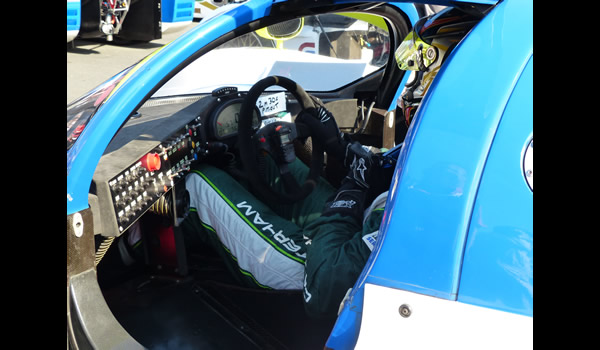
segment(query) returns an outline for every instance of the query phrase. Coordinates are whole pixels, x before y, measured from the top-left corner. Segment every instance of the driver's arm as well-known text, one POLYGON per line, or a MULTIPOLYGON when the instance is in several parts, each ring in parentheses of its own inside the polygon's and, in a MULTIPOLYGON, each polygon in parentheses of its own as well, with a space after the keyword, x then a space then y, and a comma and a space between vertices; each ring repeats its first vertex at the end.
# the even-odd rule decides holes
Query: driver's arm
POLYGON ((306 244, 307 253, 305 265, 304 296, 306 310, 310 315, 320 317, 334 317, 347 290, 352 287, 362 270, 373 247, 372 240, 376 234, 383 214, 382 208, 364 213, 369 186, 368 182, 372 169, 378 167, 377 157, 364 149, 357 143, 352 143, 347 153, 353 156, 347 161, 351 164, 348 174, 342 183, 338 191, 329 198, 320 217, 306 226, 303 233, 311 242, 306 244), (367 219, 363 221, 363 215, 368 215, 367 219))

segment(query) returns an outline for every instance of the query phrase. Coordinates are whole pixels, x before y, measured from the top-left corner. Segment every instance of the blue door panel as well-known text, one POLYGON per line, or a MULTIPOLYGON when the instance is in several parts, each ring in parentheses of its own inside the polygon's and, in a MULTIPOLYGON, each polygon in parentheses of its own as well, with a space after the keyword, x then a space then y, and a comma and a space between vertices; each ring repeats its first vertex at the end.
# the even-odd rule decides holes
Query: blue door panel
POLYGON ((470 220, 484 166, 505 107, 532 51, 532 30, 531 25, 532 5, 530 1, 505 1, 496 6, 453 51, 435 79, 417 114, 400 155, 377 245, 358 284, 368 282, 449 299, 456 299, 460 282, 461 267, 470 220))
POLYGON ((522 164, 525 150, 533 136, 533 58, 531 58, 513 93, 505 111, 486 165, 476 202, 466 245, 458 300, 463 302, 531 316, 533 311, 533 193, 526 183, 522 164))

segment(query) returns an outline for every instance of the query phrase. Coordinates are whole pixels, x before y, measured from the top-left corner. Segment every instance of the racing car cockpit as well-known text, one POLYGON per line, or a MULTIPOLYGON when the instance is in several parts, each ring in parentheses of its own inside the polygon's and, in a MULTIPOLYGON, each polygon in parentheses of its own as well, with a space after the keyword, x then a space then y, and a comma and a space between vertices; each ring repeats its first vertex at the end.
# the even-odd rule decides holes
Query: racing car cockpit
POLYGON ((220 168, 275 201, 287 204, 307 196, 317 177, 324 175, 332 185, 337 186, 345 174, 340 163, 330 157, 325 158, 318 141, 311 137, 307 126, 293 122, 303 109, 322 105, 334 116, 341 130, 365 145, 392 148, 395 144, 393 129, 386 133, 387 141, 382 138, 383 125, 394 116, 374 107, 376 97, 370 90, 377 84, 385 70, 380 68, 389 60, 389 38, 385 31, 363 20, 341 15, 321 15, 290 21, 287 36, 283 37, 281 26, 267 29, 278 29, 279 33, 254 31, 226 43, 191 64, 168 82, 138 109, 119 130, 102 156, 94 175, 89 197, 90 205, 95 214, 96 260, 98 280, 111 311, 127 331, 146 346, 156 346, 178 334, 187 345, 191 331, 195 338, 219 339, 233 346, 279 347, 292 335, 296 346, 324 343, 334 320, 309 320, 303 310, 301 291, 252 290, 239 285, 230 277, 216 253, 185 236, 179 225, 189 213, 189 200, 184 178, 197 163, 208 163, 220 168), (261 170, 255 153, 268 153, 270 157, 299 158, 311 169, 309 176, 284 193, 275 192, 262 182, 261 170), (289 332, 296 327, 281 327, 272 315, 284 305, 299 323, 311 322, 314 336, 301 342, 289 332), (235 57, 245 63, 215 74, 205 68, 207 63, 224 67, 223 57, 235 57), (251 69, 260 61, 271 68, 258 74, 251 69), (322 80, 329 86, 315 86, 328 70, 331 78, 322 80), (195 321, 175 331, 170 324, 195 321), (202 88, 189 78, 202 76, 202 88), (301 77, 302 84, 280 75, 301 77), (140 245, 135 253, 127 241, 140 245), (186 309, 198 311, 194 315, 179 310, 186 309), (200 327, 207 322, 221 327, 200 327), (326 91, 306 93, 305 85, 313 91, 326 91), (332 84, 342 89, 332 92, 332 84), (317 55, 318 51, 333 56, 317 55))
MULTIPOLYGON (((231 2, 203 20, 198 26, 67 106, 67 348, 236 349, 295 349, 372 347, 374 342, 392 346, 406 338, 419 345, 432 328, 461 345, 466 338, 474 348, 505 338, 520 342, 512 333, 530 332, 532 319, 532 220, 527 212, 532 206, 532 132, 530 128, 532 55, 530 29, 525 28, 525 42, 520 41, 521 27, 509 15, 519 19, 531 13, 531 5, 521 2, 445 2, 450 6, 432 15, 415 4, 386 2, 253 0, 231 2), (291 263, 274 272, 288 271, 294 259, 293 288, 277 288, 243 267, 240 256, 218 233, 226 231, 234 240, 250 229, 254 239, 273 251, 287 244, 288 251, 279 250, 272 261, 291 263), (377 174, 383 200, 343 217, 341 210, 354 207, 357 201, 336 197, 343 192, 356 195, 368 188, 346 190, 347 179, 360 186, 357 175, 372 169, 364 148, 379 156, 381 168, 390 171, 377 174), (319 204, 308 225, 295 230, 292 244, 273 224, 276 214, 265 220, 263 208, 285 208, 307 200, 319 204), (219 213, 219 227, 203 218, 225 206, 231 188, 246 190, 219 213), (340 139, 357 148, 352 164, 332 145, 340 139), (314 318, 309 303, 327 298, 326 318, 314 318), (316 294, 311 276, 319 275, 329 293, 316 294), (324 182, 332 189, 315 201, 310 200, 324 182), (319 259, 316 246, 323 257, 355 254, 358 259, 319 259), (335 138, 320 132, 324 124, 335 125, 335 138), (332 218, 343 228, 333 232, 331 223, 319 220, 332 218), (482 319, 503 325, 489 331, 482 319), (304 176, 289 175, 302 164, 304 176), (501 203, 487 207, 503 190, 501 203), (339 245, 318 244, 321 236, 339 245), (277 181, 264 181, 276 169, 277 181), (495 215, 514 203, 508 214, 495 215), (472 328, 482 332, 471 340, 472 328), (504 51, 508 41, 515 52, 504 51), (294 256, 290 250, 305 249, 294 256)), ((272 256, 256 254, 262 263, 272 256)))
MULTIPOLYGON (((179 226, 189 213, 189 198, 184 179, 196 164, 207 163, 224 170, 273 205, 285 205, 303 199, 311 192, 318 177, 322 176, 336 188, 347 173, 340 162, 323 152, 323 140, 316 139, 309 124, 295 122, 302 111, 321 107, 330 112, 344 136, 380 152, 388 150, 390 174, 406 131, 403 115, 377 108, 397 97, 396 91, 404 72, 397 69, 391 49, 409 32, 404 17, 383 5, 369 13, 363 12, 311 15, 252 30, 231 39, 223 38, 221 45, 199 57, 172 77, 134 112, 121 127, 105 150, 95 171, 89 194, 89 203, 93 214, 96 243, 96 269, 102 293, 116 318, 132 336, 151 348, 168 345, 180 348, 199 341, 211 344, 217 341, 225 348, 311 348, 323 345, 335 320, 308 319, 303 310, 301 290, 259 290, 240 286, 229 276, 218 254, 186 236, 179 226), (280 172, 297 157, 310 169, 307 179, 285 183, 286 192, 275 191, 264 183, 261 160, 266 153, 280 165, 280 172), (282 312, 293 316, 284 324, 274 314, 282 312), (310 332, 312 337, 298 336, 298 326, 310 332), (131 250, 133 245, 141 246, 135 254, 131 250)), ((71 147, 89 118, 86 112, 97 105, 128 74, 128 69, 72 105, 72 118, 68 122, 67 148, 71 147)), ((389 187, 390 176, 382 180, 382 187, 389 187)))

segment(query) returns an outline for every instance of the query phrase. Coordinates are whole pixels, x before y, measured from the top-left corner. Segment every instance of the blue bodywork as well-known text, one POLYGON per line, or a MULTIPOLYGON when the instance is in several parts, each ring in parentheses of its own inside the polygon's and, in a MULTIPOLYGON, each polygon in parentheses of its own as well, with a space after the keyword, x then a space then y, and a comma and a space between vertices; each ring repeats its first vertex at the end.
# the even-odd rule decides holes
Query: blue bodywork
POLYGON ((176 22, 191 21, 193 20, 195 1, 193 0, 161 0, 162 18, 162 22, 176 22))
POLYGON ((81 21, 81 4, 80 0, 75 2, 67 2, 67 31, 77 31, 80 29, 81 21))
MULTIPOLYGON (((533 317, 533 193, 527 185, 523 173, 523 154, 533 135, 533 54, 532 1, 505 0, 497 4, 452 52, 435 79, 412 123, 399 155, 377 244, 340 315, 327 344, 331 348, 351 348, 359 335, 365 282, 533 317)), ((251 0, 225 10, 221 15, 210 18, 159 51, 137 67, 130 74, 100 108, 67 154, 67 215, 87 209, 89 187, 97 164, 113 136, 131 113, 167 79, 172 71, 215 39, 247 23, 269 15, 274 0, 251 0)), ((418 19, 417 12, 411 4, 397 3, 413 24, 418 19)), ((493 4, 497 1, 476 1, 485 4, 493 4)), ((432 1, 441 5, 445 1, 432 1)))
MULTIPOLYGON (((480 22, 455 50, 436 78, 413 124, 401 153, 390 197, 391 205, 382 228, 384 239, 380 240, 381 251, 365 280, 447 299, 456 299, 461 283, 461 264, 475 204, 489 155, 508 102, 517 103, 511 97, 532 54, 532 40, 531 12, 531 3, 515 1, 504 1, 480 22), (529 23, 529 25, 511 26, 505 24, 508 17, 511 23, 529 23), (403 232, 399 236, 391 232, 403 232)), ((513 153, 506 150, 496 151, 512 157, 515 164, 520 164, 522 150, 532 136, 531 116, 524 113, 531 110, 531 98, 526 104, 515 108, 520 114, 519 120, 530 120, 529 125, 509 124, 510 129, 525 129, 519 149, 513 153)), ((499 199, 508 194, 504 191, 497 191, 490 196, 499 199)), ((528 192, 530 203, 532 195, 521 176, 520 180, 528 192)), ((519 166, 516 174, 522 174, 519 166)))

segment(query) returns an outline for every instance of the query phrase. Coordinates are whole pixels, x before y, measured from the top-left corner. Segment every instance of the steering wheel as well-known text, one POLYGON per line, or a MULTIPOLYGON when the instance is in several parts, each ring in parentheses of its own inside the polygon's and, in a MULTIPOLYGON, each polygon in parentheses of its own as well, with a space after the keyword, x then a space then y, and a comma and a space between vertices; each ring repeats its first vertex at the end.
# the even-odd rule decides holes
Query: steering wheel
POLYGON ((315 188, 323 165, 323 148, 318 140, 312 139, 312 151, 309 172, 301 186, 289 171, 288 166, 295 158, 293 143, 295 139, 310 136, 310 129, 305 124, 279 121, 271 123, 255 132, 252 128, 252 117, 256 103, 261 94, 269 87, 275 85, 283 87, 295 97, 301 106, 302 110, 316 109, 314 102, 301 86, 288 78, 277 76, 270 76, 259 81, 250 89, 241 107, 238 122, 238 138, 240 150, 240 155, 245 174, 252 187, 267 200, 282 204, 290 204, 306 198, 315 188), (285 192, 272 188, 260 174, 258 157, 262 157, 263 152, 269 153, 279 169, 285 192))

